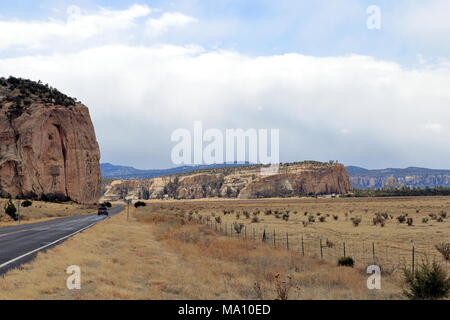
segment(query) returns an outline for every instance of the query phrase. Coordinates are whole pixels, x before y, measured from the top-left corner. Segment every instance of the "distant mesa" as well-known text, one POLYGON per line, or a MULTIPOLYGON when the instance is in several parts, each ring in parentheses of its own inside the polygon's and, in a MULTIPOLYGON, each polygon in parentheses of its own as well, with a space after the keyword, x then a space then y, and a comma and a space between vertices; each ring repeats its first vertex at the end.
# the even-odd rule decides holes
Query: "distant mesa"
POLYGON ((398 169, 392 168, 376 170, 370 170, 353 166, 347 167, 352 184, 355 189, 392 189, 404 187, 413 188, 421 188, 450 187, 450 170, 441 170, 413 167, 398 169))
MULTIPOLYGON (((296 163, 282 164, 278 173, 267 176, 261 174, 261 165, 219 165, 214 168, 208 167, 192 171, 193 167, 174 168, 171 172, 191 169, 186 172, 163 175, 158 177, 139 179, 121 179, 112 181, 106 186, 104 196, 105 200, 116 200, 125 198, 142 199, 162 199, 166 198, 179 199, 195 199, 219 197, 224 198, 254 199, 259 198, 286 197, 297 196, 347 194, 352 188, 346 169, 343 165, 335 163, 325 163, 310 161, 296 163)), ((111 169, 111 165, 102 166, 111 169)))
POLYGON ((100 153, 93 126, 87 107, 70 97, 47 85, 37 82, 11 77, 7 78, 0 78, 0 195, 4 197, 22 197, 49 200, 70 200, 80 203, 88 204, 97 202, 100 190, 100 168, 99 163, 100 153))

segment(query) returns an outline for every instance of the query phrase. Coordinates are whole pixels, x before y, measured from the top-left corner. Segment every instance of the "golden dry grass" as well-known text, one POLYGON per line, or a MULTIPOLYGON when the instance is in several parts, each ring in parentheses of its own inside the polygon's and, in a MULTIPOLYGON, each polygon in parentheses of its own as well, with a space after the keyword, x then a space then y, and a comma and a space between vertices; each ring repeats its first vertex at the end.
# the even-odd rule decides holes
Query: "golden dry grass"
MULTIPOLYGON (((91 214, 96 212, 96 206, 81 205, 73 203, 53 203, 38 201, 33 201, 32 206, 27 208, 20 207, 21 223, 39 222, 56 218, 85 214, 91 214)), ((10 226, 19 224, 18 222, 14 222, 10 217, 5 214, 4 209, 7 199, 0 199, 0 227, 10 226)), ((13 200, 14 206, 18 207, 17 201, 13 200)))
POLYGON ((132 218, 128 222, 125 214, 120 214, 89 229, 45 253, 39 253, 35 260, 19 269, 8 272, 0 281, 0 299, 259 299, 274 299, 278 297, 277 288, 282 290, 289 286, 289 299, 397 299, 402 298, 398 280, 393 277, 383 277, 382 290, 371 291, 366 288, 367 275, 356 269, 339 267, 309 258, 303 258, 296 252, 274 249, 269 246, 241 239, 226 237, 203 225, 187 223, 177 217, 155 213, 148 207, 132 210, 132 218), (81 266, 82 290, 67 290, 65 269, 70 265, 81 266))
POLYGON ((148 201, 148 211, 160 213, 177 213, 188 214, 194 212, 193 217, 202 217, 215 222, 215 217, 220 217, 222 230, 226 225, 229 234, 233 223, 243 223, 246 227, 247 236, 252 237, 254 231, 259 239, 265 229, 272 239, 275 230, 276 246, 286 246, 286 234, 288 234, 291 249, 301 251, 301 238, 303 237, 305 251, 310 255, 320 257, 320 238, 322 238, 324 259, 335 262, 343 253, 344 241, 346 248, 346 254, 352 256, 361 268, 373 263, 372 244, 375 248, 375 261, 391 271, 399 268, 401 264, 411 264, 412 243, 415 243, 415 256, 418 261, 425 257, 439 260, 450 272, 450 266, 435 249, 435 245, 450 240, 450 197, 406 197, 404 198, 349 198, 327 199, 322 198, 241 200, 215 199, 179 201, 174 200, 148 201), (376 212, 385 212, 390 216, 384 227, 373 225, 373 218, 376 212), (289 212, 289 221, 283 220, 281 214, 277 219, 275 214, 267 215, 263 212, 268 209, 277 210, 283 213, 289 212), (413 227, 405 223, 401 224, 396 219, 400 214, 414 219, 413 227), (442 211, 447 212, 447 218, 440 222, 430 218, 429 214, 438 214, 442 211), (351 217, 361 217, 362 221, 358 227, 354 227, 351 221, 351 217), (310 215, 314 216, 316 221, 304 227, 304 223, 310 215), (259 211, 257 223, 252 223, 253 213, 259 211), (333 249, 325 246, 327 240, 333 244, 333 249), (326 222, 319 222, 319 217, 324 217, 326 222), (429 218, 428 223, 423 223, 422 218, 429 218), (245 218, 244 211, 249 212, 249 218, 245 218), (224 215, 224 210, 233 211, 229 214, 224 215), (337 216, 339 220, 334 220, 333 216, 337 216))

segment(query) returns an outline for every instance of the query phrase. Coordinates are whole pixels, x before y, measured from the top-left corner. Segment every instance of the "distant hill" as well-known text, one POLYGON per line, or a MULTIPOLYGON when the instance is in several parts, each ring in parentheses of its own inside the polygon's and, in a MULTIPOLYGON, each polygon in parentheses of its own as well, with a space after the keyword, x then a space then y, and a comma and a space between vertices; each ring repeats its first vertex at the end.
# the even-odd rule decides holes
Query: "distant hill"
POLYGON ((232 167, 244 166, 249 164, 219 164, 209 165, 187 166, 183 166, 167 169, 155 169, 145 170, 137 169, 133 167, 127 166, 114 165, 109 163, 104 163, 100 165, 101 169, 101 173, 103 178, 115 179, 134 179, 153 178, 157 177, 191 172, 193 171, 209 169, 232 167))
MULTIPOLYGON (((439 186, 450 187, 450 170, 441 170, 413 167, 403 169, 395 168, 372 170, 354 166, 348 166, 347 169, 353 188, 359 189, 399 188, 404 186, 409 187, 424 188, 429 187, 431 188, 439 186)), ((190 166, 184 166, 167 169, 160 169, 142 170, 127 166, 114 165, 109 163, 105 163, 101 165, 102 177, 114 179, 135 179, 152 178, 183 173, 188 173, 193 171, 229 167, 245 166, 249 164, 223 164, 190 166)))
POLYGON ((357 189, 368 189, 391 188, 408 187, 413 188, 440 187, 438 186, 450 187, 450 170, 441 170, 413 167, 409 167, 404 169, 392 168, 376 170, 370 170, 353 166, 348 166, 347 168, 353 187, 357 189))

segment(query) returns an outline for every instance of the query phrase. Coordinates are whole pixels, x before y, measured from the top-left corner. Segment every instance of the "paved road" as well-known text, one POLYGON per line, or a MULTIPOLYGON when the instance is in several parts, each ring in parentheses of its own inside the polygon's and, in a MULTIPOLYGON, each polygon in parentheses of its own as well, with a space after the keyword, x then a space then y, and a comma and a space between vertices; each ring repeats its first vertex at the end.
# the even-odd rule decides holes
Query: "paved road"
MULTIPOLYGON (((82 215, 57 219, 43 222, 0 228, 0 275, 11 269, 19 266, 24 263, 31 261, 36 256, 37 252, 45 250, 60 243, 71 236, 107 218, 96 214, 90 215, 82 215)), ((110 217, 122 211, 123 206, 119 206, 109 210, 110 217)))

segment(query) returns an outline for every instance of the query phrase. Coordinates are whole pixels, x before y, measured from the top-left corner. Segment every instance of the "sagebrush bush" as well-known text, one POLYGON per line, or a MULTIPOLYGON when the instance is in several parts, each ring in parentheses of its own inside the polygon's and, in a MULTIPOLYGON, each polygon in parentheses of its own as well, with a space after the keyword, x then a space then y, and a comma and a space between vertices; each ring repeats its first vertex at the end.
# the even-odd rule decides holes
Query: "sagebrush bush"
POLYGON ((233 225, 233 227, 236 233, 239 234, 241 233, 244 228, 244 224, 240 223, 236 223, 236 221, 233 225))
POLYGON ((352 267, 353 269, 354 265, 354 262, 353 258, 349 257, 341 257, 338 261, 338 265, 341 266, 352 267))
POLYGON ((254 223, 259 223, 260 221, 259 217, 258 216, 254 216, 253 218, 252 216, 251 222, 254 223))
POLYGON ((32 206, 32 202, 30 200, 26 200, 22 202, 21 205, 22 207, 26 208, 32 206))
POLYGON ((359 225, 362 221, 361 217, 353 217, 349 220, 351 220, 353 225, 356 227, 360 226, 359 225))
POLYGON ((397 217, 398 222, 400 223, 404 223, 406 221, 406 217, 403 215, 401 215, 397 217))
POLYGON ((135 208, 144 207, 146 207, 146 203, 141 201, 139 201, 134 204, 135 208))
POLYGON ((19 220, 16 214, 17 210, 15 206, 12 201, 12 199, 9 199, 4 208, 5 213, 9 216, 15 221, 19 220))
POLYGON ((435 246, 435 247, 437 251, 441 253, 445 260, 449 261, 450 259, 450 243, 441 243, 435 246))
POLYGON ((450 290, 450 278, 442 267, 434 260, 432 264, 427 261, 423 261, 419 267, 414 273, 411 269, 403 268, 405 286, 404 295, 411 300, 434 300, 446 298, 449 296, 450 290))

